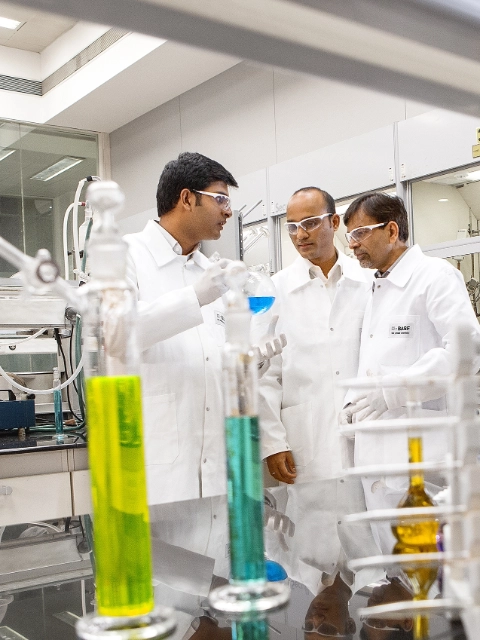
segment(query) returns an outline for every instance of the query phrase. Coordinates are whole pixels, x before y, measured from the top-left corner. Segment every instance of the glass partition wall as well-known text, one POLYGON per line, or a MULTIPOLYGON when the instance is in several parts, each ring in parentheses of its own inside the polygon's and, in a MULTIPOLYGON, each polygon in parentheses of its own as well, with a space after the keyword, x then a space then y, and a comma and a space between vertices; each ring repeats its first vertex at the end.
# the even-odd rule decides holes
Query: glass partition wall
MULTIPOLYGON (((0 232, 3 237, 20 249, 33 256, 40 247, 48 249, 63 271, 63 261, 62 230, 64 214, 68 206, 73 200, 79 180, 98 173, 98 136, 93 133, 0 120, 0 232)), ((8 263, 0 259, 0 277, 10 277, 16 270, 8 263)), ((79 212, 82 222, 83 212, 82 208, 79 212)))
POLYGON ((465 253, 465 245, 455 253, 455 247, 465 240, 474 239, 480 235, 480 166, 479 164, 437 175, 429 176, 411 184, 413 216, 413 233, 414 241, 430 254, 443 257, 460 270, 464 278, 477 318, 480 314, 480 252, 465 253), (453 248, 449 251, 445 248, 451 243, 453 248))

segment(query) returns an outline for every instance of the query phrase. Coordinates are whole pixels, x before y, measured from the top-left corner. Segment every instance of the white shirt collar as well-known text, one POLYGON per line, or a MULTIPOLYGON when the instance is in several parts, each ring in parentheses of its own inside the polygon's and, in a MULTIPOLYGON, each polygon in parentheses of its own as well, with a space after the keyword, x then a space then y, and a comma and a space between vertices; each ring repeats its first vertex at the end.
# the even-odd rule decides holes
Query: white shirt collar
MULTIPOLYGON (((157 219, 157 224, 163 236, 167 241, 172 249, 177 255, 181 256, 183 255, 182 248, 179 242, 162 226, 157 219)), ((189 253, 184 256, 186 260, 189 260, 192 256, 194 252, 200 248, 200 243, 189 253)))

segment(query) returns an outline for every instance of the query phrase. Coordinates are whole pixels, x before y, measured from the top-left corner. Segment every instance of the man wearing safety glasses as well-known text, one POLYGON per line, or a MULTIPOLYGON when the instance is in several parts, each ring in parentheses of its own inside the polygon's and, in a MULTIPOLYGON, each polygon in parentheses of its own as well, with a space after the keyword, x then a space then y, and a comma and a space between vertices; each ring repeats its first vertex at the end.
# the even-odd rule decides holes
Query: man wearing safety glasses
MULTIPOLYGON (((418 245, 408 247, 408 218, 402 199, 381 193, 374 193, 359 197, 350 205, 344 217, 349 245, 362 266, 376 270, 363 324, 358 377, 382 376, 387 386, 376 390, 350 392, 347 396, 349 419, 355 422, 380 418, 398 418, 406 415, 407 400, 405 387, 392 385, 400 379, 430 376, 444 376, 452 373, 452 340, 456 324, 459 320, 468 324, 473 339, 479 332, 479 325, 472 308, 461 272, 445 260, 425 256, 418 245)), ((406 434, 371 434, 357 431, 355 443, 355 464, 359 466, 375 464, 390 464, 408 461, 406 434)), ((396 507, 404 491, 400 479, 388 477, 382 480, 375 478, 362 479, 368 509, 396 507)), ((417 395, 424 416, 446 415, 448 408, 444 387, 417 387, 417 395)), ((424 438, 424 459, 439 460, 444 456, 444 434, 432 433, 424 438)), ((391 553, 395 541, 388 524, 376 526, 383 553, 391 553)))
MULTIPOLYGON (((285 225, 299 255, 293 263, 273 276, 277 296, 270 314, 279 316, 277 332, 286 334, 287 342, 282 354, 271 359, 270 367, 259 382, 260 396, 259 410, 262 433, 262 451, 272 478, 288 486, 283 490, 287 497, 285 512, 295 523, 295 537, 288 543, 292 550, 284 557, 272 547, 268 552, 285 567, 290 577, 302 579, 309 575, 308 587, 316 594, 341 570, 342 553, 350 558, 378 553, 369 524, 356 526, 354 532, 344 523, 343 513, 365 510, 361 484, 354 478, 338 480, 343 471, 341 441, 338 435, 337 416, 343 406, 345 392, 338 387, 338 381, 355 376, 357 370, 361 327, 364 311, 371 288, 372 275, 344 253, 342 244, 335 245, 335 234, 340 222, 332 195, 316 187, 306 187, 295 192, 288 202, 285 225), (296 573, 304 565, 309 565, 305 575, 296 573)), ((255 318, 255 334, 263 335, 269 322, 269 314, 255 318)))
POLYGON ((217 162, 198 153, 182 153, 177 159, 168 163, 163 170, 157 187, 157 205, 158 219, 149 221, 142 232, 124 236, 129 245, 129 264, 128 275, 137 292, 139 313, 139 343, 142 353, 142 376, 146 459, 149 503, 156 504, 216 495, 224 492, 224 444, 222 440, 223 414, 221 392, 221 346, 224 341, 224 319, 221 295, 227 290, 223 283, 223 272, 228 260, 212 263, 199 251, 200 241, 218 239, 231 214, 229 188, 238 186, 232 174, 217 162))
MULTIPOLYGON (((336 427, 337 408, 342 408, 343 395, 336 383, 356 373, 362 319, 370 288, 368 274, 356 262, 335 248, 334 237, 340 221, 335 211, 335 203, 330 194, 316 187, 307 187, 295 192, 288 203, 285 226, 299 255, 293 263, 272 277, 278 293, 271 313, 279 316, 278 332, 286 335, 287 343, 282 356, 272 359, 270 368, 260 382, 260 404, 263 450, 272 478, 289 484, 320 478, 334 478, 341 469, 341 455, 336 427)), ((267 326, 269 316, 258 318, 258 323, 267 326)))

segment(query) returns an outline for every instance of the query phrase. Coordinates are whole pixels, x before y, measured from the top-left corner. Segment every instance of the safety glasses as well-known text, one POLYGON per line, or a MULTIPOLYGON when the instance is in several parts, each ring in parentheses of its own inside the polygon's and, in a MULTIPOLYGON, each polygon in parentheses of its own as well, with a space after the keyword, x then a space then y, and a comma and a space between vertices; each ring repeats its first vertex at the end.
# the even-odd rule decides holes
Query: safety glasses
POLYGON ((315 230, 321 226, 322 220, 326 217, 334 215, 334 213, 326 213, 322 215, 306 218, 298 223, 294 222, 286 222, 284 223, 287 230, 290 235, 296 235, 298 232, 298 228, 300 227, 308 233, 315 230))
POLYGON ((215 199, 216 203, 224 210, 231 210, 231 202, 230 197, 223 194, 216 193, 212 192, 208 192, 197 190, 192 190, 192 192, 201 194, 209 196, 215 199))
POLYGON ((401 629, 400 625, 396 627, 388 626, 388 620, 367 618, 362 621, 364 625, 371 628, 389 632, 394 631, 400 631, 401 629))
POLYGON ((316 628, 312 622, 304 622, 306 623, 302 626, 302 630, 307 633, 314 633, 320 636, 332 638, 343 638, 349 640, 353 638, 353 633, 340 634, 335 626, 329 623, 325 622, 322 623, 318 626, 316 628))
POLYGON ((387 222, 372 225, 368 225, 359 227, 355 229, 350 232, 346 232, 345 235, 346 239, 349 244, 353 241, 359 243, 361 243, 371 236, 374 229, 386 226, 389 223, 387 222))

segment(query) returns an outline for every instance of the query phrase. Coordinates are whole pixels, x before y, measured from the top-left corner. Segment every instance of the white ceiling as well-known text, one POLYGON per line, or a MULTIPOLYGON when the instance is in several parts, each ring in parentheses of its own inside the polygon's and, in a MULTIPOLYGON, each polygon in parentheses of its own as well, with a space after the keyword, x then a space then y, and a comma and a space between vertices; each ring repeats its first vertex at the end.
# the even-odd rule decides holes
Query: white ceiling
POLYGON ((12 19, 23 22, 16 30, 12 30, 0 27, 0 45, 27 51, 40 53, 60 36, 77 23, 76 19, 46 13, 37 10, 19 6, 10 3, 0 2, 0 17, 12 19))

